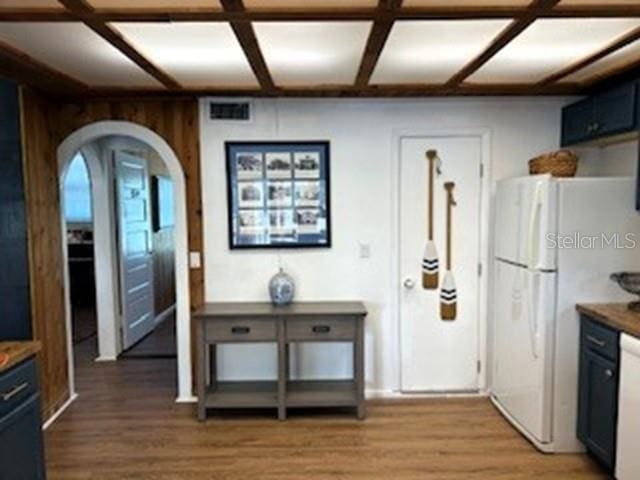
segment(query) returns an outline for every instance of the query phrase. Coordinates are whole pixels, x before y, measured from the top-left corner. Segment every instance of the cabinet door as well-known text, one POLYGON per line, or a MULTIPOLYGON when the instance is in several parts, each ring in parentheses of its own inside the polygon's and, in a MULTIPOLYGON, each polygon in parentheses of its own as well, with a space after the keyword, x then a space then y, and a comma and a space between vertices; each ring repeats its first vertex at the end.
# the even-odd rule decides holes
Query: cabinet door
POLYGON ((35 395, 0 420, 0 480, 44 480, 46 477, 44 461, 39 396, 35 395))
POLYGON ((589 139, 592 133, 591 128, 594 121, 593 98, 587 98, 564 108, 562 114, 562 145, 566 146, 575 144, 589 139))
POLYGON ((597 137, 630 131, 634 129, 636 125, 636 83, 623 85, 594 97, 594 132, 597 137))
POLYGON ((617 406, 617 377, 616 364, 584 348, 581 350, 580 367, 578 437, 592 454, 596 456, 605 466, 612 470, 614 465, 617 406))

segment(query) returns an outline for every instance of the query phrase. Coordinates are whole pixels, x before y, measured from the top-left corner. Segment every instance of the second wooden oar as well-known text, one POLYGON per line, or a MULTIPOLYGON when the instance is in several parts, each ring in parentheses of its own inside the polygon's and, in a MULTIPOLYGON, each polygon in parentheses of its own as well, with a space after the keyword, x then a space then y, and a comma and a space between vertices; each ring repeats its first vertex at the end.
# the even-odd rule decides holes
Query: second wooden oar
POLYGON ((424 289, 437 289, 439 280, 439 263, 437 249, 433 237, 433 209, 434 181, 435 171, 437 166, 438 156, 436 150, 429 150, 425 153, 428 160, 428 196, 427 200, 428 206, 428 237, 425 248, 422 263, 422 284, 424 289))
POLYGON ((456 204, 453 195, 453 191, 455 187, 455 182, 447 182, 443 185, 447 193, 446 228, 447 226, 446 255, 446 272, 442 284, 440 294, 440 307, 441 319, 450 321, 456 319, 457 313, 457 291, 454 276, 452 272, 452 257, 451 253, 452 233, 452 209, 456 204))

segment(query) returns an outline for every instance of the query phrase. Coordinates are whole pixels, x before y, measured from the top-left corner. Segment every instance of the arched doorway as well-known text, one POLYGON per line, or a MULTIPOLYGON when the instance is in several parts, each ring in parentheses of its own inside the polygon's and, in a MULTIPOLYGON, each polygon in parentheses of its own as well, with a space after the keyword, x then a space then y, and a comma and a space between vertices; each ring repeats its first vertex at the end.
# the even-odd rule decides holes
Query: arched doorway
MULTIPOLYGON (((70 134, 60 145, 57 151, 59 184, 61 184, 70 163, 77 152, 98 139, 110 136, 128 137, 143 143, 154 149, 166 165, 174 186, 175 248, 176 317, 177 364, 178 390, 177 401, 192 401, 191 356, 191 342, 189 296, 188 240, 185 178, 182 167, 175 153, 163 138, 151 130, 135 123, 123 121, 99 121, 83 127, 70 134)), ((114 225, 114 220, 108 209, 95 208, 94 217, 94 246, 96 262, 96 302, 99 336, 99 360, 106 361, 115 360, 117 353, 117 322, 115 312, 117 299, 113 297, 116 290, 114 282, 115 274, 114 250, 110 234, 114 225)), ((95 205, 107 205, 108 199, 106 171, 99 158, 83 149, 91 178, 93 200, 95 205)), ((67 334, 68 364, 71 397, 76 395, 74 379, 71 328, 71 312, 69 298, 69 273, 66 247, 63 252, 65 299, 65 318, 67 334)), ((62 234, 66 235, 65 218, 61 217, 62 234)))

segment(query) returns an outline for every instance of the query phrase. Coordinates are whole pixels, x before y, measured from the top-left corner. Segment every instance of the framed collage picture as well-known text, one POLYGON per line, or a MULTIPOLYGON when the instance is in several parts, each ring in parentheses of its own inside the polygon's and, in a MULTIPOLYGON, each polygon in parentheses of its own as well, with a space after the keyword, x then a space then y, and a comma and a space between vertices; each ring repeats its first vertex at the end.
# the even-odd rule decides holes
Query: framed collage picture
POLYGON ((297 142, 226 142, 227 190, 228 197, 229 241, 230 249, 255 248, 284 248, 331 247, 330 196, 330 144, 326 141, 297 142))

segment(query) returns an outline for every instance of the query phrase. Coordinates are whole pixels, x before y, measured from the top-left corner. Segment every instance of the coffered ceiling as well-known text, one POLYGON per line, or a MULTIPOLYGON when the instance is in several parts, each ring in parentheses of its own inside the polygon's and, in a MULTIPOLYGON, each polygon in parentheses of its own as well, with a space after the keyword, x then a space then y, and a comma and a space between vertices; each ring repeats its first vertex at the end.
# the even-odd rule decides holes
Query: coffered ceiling
POLYGON ((587 92, 609 78, 640 69, 640 0, 134 0, 0 0, 0 73, 51 92, 68 95, 190 95, 195 94, 293 96, 395 96, 493 94, 559 94, 587 92))

